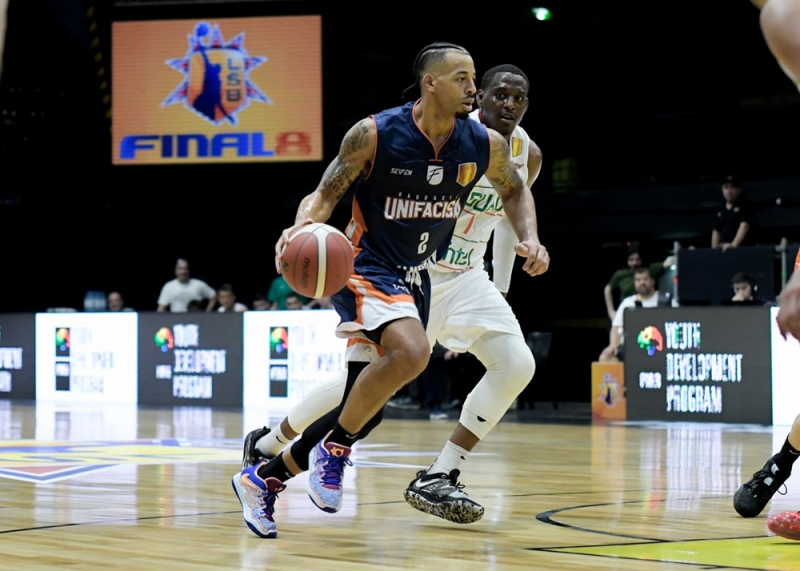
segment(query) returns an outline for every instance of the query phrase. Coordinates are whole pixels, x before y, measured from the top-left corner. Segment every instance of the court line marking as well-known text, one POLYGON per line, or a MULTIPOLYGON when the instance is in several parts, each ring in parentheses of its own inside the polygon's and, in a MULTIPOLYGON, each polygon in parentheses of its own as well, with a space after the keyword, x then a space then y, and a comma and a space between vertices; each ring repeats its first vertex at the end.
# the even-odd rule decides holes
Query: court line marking
MULTIPOLYGON (((661 559, 649 559, 592 553, 571 553, 569 549, 622 547, 637 545, 682 543, 708 541, 719 541, 743 539, 757 539, 766 537, 762 535, 752 536, 739 536, 720 538, 662 539, 650 538, 591 529, 556 521, 551 517, 559 513, 585 508, 609 506, 625 504, 637 504, 667 501, 667 498, 646 500, 632 500, 572 506, 550 510, 537 514, 536 519, 542 523, 598 535, 640 540, 638 543, 609 543, 586 545, 551 547, 531 547, 523 549, 530 551, 538 551, 595 557, 618 559, 623 559, 631 561, 643 561, 676 565, 693 566, 700 569, 710 570, 717 569, 734 569, 744 571, 764 571, 760 568, 711 565, 661 559)), ((715 496, 702 496, 690 498, 684 500, 697 499, 713 499, 727 497, 722 495, 715 496)), ((670 501, 676 501, 673 497, 670 501)))

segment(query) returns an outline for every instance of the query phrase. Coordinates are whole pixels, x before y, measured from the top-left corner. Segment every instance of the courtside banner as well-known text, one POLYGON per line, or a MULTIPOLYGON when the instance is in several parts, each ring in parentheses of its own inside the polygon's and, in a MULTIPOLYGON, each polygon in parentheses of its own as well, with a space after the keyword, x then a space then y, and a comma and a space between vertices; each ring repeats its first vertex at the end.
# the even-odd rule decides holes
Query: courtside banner
POLYGON ((6 314, 0 315, 0 399, 35 400, 35 314, 22 314, 6 314))
POLYGON ((241 407, 243 391, 242 374, 242 313, 226 313, 189 312, 185 313, 138 313, 139 344, 138 365, 139 374, 138 381, 139 404, 154 405, 186 405, 190 404, 226 407, 241 407))
POLYGON ((133 312, 106 313, 102 312, 93 313, 40 313, 35 315, 36 363, 36 401, 46 401, 135 404, 137 400, 137 314, 133 312))
POLYGON ((322 156, 321 16, 302 16, 113 22, 112 27, 112 113, 113 165, 142 164, 219 163, 270 161, 320 161, 322 156))
POLYGON ((624 315, 625 347, 624 365, 628 420, 691 421, 772 424, 772 389, 770 345, 770 309, 765 307, 693 307, 689 308, 638 308, 626 310, 624 315))

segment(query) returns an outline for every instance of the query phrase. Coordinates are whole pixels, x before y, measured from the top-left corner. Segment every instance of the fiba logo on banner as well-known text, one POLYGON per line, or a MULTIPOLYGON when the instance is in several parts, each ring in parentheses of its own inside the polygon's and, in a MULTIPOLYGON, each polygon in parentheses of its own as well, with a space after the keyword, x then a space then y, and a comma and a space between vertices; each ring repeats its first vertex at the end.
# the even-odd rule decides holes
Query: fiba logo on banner
POLYGON ((270 327, 270 338, 269 391, 269 397, 277 397, 284 398, 288 396, 289 374, 289 368, 288 364, 289 354, 289 328, 285 326, 270 327))
POLYGON ((257 87, 249 78, 250 71, 267 61, 266 56, 249 56, 244 47, 244 33, 240 33, 229 41, 225 42, 218 26, 202 22, 195 26, 194 33, 189 35, 189 48, 185 57, 167 60, 166 64, 183 74, 185 78, 164 101, 161 106, 183 103, 186 108, 214 125, 225 123, 235 125, 239 122, 237 116, 252 100, 272 105, 272 100, 257 87))
POLYGON ((200 349, 200 326, 196 324, 175 324, 171 329, 165 326, 159 327, 153 337, 154 344, 161 354, 167 354, 172 352, 173 358, 170 363, 155 365, 155 379, 172 381, 172 395, 176 398, 211 399, 213 395, 213 377, 227 372, 227 351, 223 349, 200 349))

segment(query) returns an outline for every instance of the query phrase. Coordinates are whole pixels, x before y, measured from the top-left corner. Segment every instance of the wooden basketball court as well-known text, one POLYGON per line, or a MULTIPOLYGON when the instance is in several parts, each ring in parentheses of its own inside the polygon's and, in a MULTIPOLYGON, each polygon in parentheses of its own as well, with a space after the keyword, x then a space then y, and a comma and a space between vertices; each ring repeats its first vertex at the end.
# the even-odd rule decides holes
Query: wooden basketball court
POLYGON ((0 472, 3 502, 0 506, 1 569, 253 570, 301 569, 620 570, 764 569, 786 571, 800 570, 800 543, 771 536, 765 526, 767 513, 800 508, 800 481, 789 480, 789 494, 776 497, 761 517, 743 520, 732 509, 732 494, 782 442, 788 429, 695 424, 602 426, 514 422, 512 413, 465 462, 461 479, 468 493, 486 506, 485 518, 471 525, 456 525, 414 510, 403 501, 403 490, 418 470, 429 465, 454 426, 454 421, 388 420, 356 448, 347 476, 344 507, 337 515, 318 511, 305 494, 305 476, 293 480, 277 502, 278 538, 260 540, 245 525, 229 480, 239 467, 243 433, 270 420, 264 411, 229 412, 200 408, 151 409, 0 402, 0 472))

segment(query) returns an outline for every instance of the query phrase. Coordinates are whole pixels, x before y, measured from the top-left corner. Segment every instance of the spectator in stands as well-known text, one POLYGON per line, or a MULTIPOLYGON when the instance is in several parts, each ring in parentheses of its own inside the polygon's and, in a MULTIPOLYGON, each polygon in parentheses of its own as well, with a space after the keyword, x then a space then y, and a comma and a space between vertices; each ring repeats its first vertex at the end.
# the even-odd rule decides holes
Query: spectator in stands
POLYGON ((228 283, 221 285, 217 293, 219 305, 218 312, 243 312, 248 310, 247 306, 236 301, 236 297, 231 284, 228 283))
POLYGON ((304 304, 302 296, 293 292, 286 296, 285 301, 285 310, 300 310, 304 309, 304 304))
POLYGON ((722 305, 733 305, 740 306, 744 305, 751 306, 763 306, 769 304, 766 300, 757 296, 758 287, 754 279, 749 275, 742 272, 737 272, 732 279, 732 284, 733 294, 732 298, 723 300, 722 305))
POLYGON ((306 309, 333 309, 333 305, 330 297, 321 297, 323 298, 314 299, 310 300, 304 307, 306 309))
POLYGON ((176 278, 168 282, 163 286, 158 299, 158 312, 186 312, 190 301, 198 301, 207 299, 206 311, 213 311, 217 301, 216 291, 203 281, 190 277, 188 260, 178 259, 175 268, 176 278))
POLYGON ((108 294, 107 299, 107 311, 112 312, 129 312, 134 311, 133 309, 125 306, 124 300, 120 293, 121 292, 113 291, 108 294))
POLYGON ((276 310, 281 310, 288 309, 286 306, 286 302, 287 296, 292 295, 299 297, 301 301, 301 305, 308 301, 303 297, 298 295, 288 284, 282 275, 278 275, 271 283, 267 297, 267 298, 271 304, 271 309, 276 310))
POLYGON ((623 299, 617 310, 611 326, 609 344, 602 352, 598 360, 602 362, 610 362, 623 361, 623 341, 624 337, 623 322, 625 309, 636 307, 652 308, 659 306, 659 297, 655 280, 649 268, 645 267, 638 267, 633 272, 636 293, 623 299))
POLYGON ((271 305, 268 300, 266 295, 261 293, 257 293, 253 298, 253 310, 259 310, 259 311, 271 309, 271 305))
MULTIPOLYGON (((632 243, 628 250, 627 259, 627 267, 614 272, 604 290, 604 296, 609 319, 613 322, 618 311, 615 304, 615 298, 621 301, 636 294, 637 290, 634 283, 634 272, 642 266, 642 260, 637 243, 632 243)), ((650 274, 656 282, 667 269, 675 263, 676 259, 673 255, 664 261, 650 264, 649 268, 650 274)))
POLYGON ((711 248, 720 248, 723 252, 730 248, 734 248, 753 244, 753 228, 755 221, 755 212, 752 203, 743 195, 741 186, 736 178, 732 176, 728 176, 721 186, 725 204, 717 211, 711 239, 711 248))

